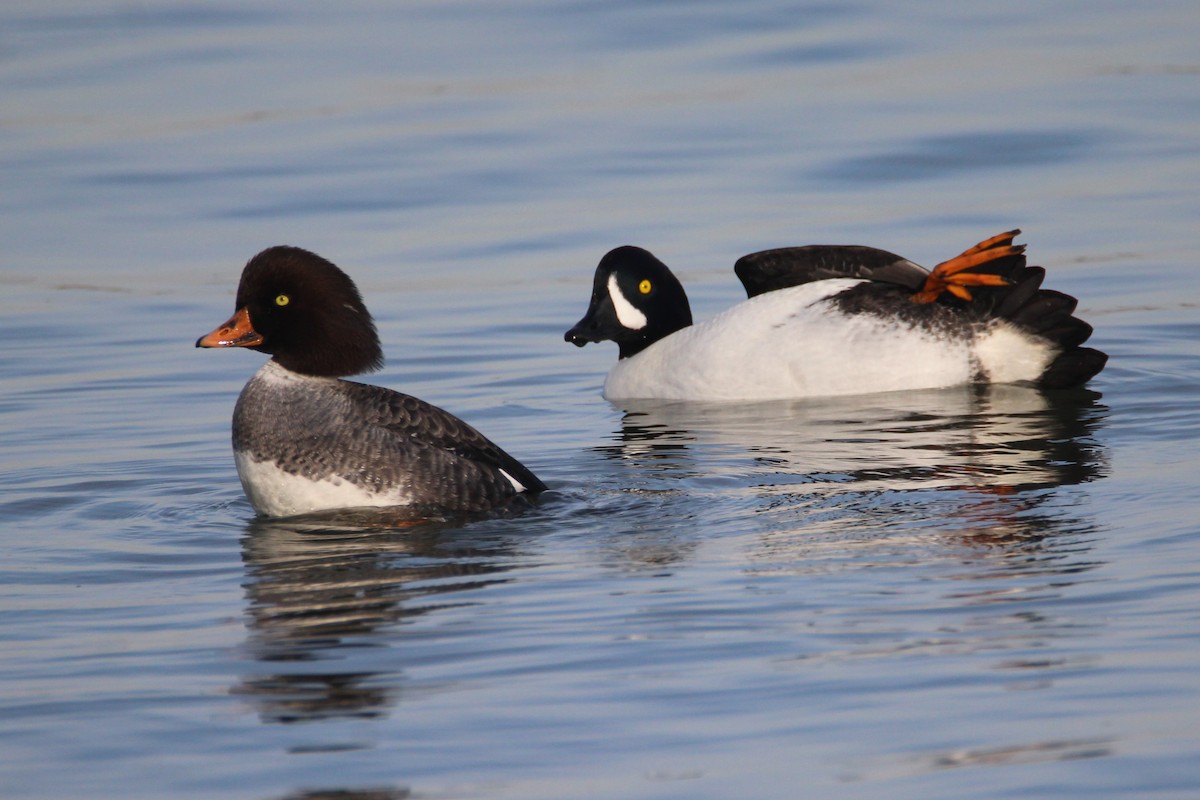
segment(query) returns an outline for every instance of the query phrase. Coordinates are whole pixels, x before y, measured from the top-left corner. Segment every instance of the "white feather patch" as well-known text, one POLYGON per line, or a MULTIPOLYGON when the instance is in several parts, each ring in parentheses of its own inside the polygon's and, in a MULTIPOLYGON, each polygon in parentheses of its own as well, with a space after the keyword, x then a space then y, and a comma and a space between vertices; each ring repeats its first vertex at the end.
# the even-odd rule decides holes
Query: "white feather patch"
POLYGON ((620 288, 615 274, 610 274, 607 283, 608 291, 619 321, 623 327, 633 330, 641 330, 647 325, 647 318, 644 313, 635 307, 625 296, 620 288))
POLYGON ((267 516, 281 517, 340 508, 401 506, 410 504, 412 500, 399 491, 388 493, 375 493, 340 479, 326 479, 316 480, 286 472, 271 461, 257 461, 243 453, 235 452, 235 462, 246 496, 256 511, 267 516))
POLYGON ((1057 350, 1040 338, 1024 332, 1006 322, 996 322, 991 329, 977 338, 974 349, 977 358, 990 383, 1009 383, 1021 381, 1035 381, 1057 355, 1057 350))
POLYGON ((517 492, 523 492, 527 490, 526 487, 506 471, 502 469, 500 469, 501 474, 508 480, 517 492))

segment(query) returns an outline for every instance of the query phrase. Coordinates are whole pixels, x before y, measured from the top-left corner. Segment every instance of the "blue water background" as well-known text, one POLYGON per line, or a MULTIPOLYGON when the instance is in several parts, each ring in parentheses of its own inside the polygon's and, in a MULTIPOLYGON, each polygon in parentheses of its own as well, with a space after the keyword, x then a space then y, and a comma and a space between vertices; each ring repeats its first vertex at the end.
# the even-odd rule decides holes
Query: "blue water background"
POLYGON ((1193 3, 501 2, 147 3, 7 2, 0 13, 0 794, 7 798, 944 798, 1194 798, 1200 790, 1199 270, 1200 16, 1193 3), (750 250, 802 243, 869 243, 930 265, 993 233, 1017 226, 1055 288, 1074 294, 1111 361, 1087 394, 1052 399, 1027 389, 957 390, 728 408, 605 402, 598 393, 613 347, 571 348, 560 336, 584 311, 595 261, 619 243, 647 246, 681 274, 701 319, 739 300, 732 262, 750 250), (396 528, 256 522, 233 472, 228 427, 234 397, 262 355, 193 350, 193 341, 230 315, 240 266, 259 249, 284 242, 317 250, 352 273, 378 320, 389 362, 372 380, 422 397, 467 418, 536 470, 554 489, 537 509, 514 518, 396 528))

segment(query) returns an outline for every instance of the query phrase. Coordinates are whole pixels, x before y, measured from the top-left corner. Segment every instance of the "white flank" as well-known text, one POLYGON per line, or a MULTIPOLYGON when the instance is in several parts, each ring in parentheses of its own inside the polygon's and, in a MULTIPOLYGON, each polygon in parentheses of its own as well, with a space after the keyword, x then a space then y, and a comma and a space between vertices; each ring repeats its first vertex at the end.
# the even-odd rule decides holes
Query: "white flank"
POLYGON ((640 330, 646 326, 647 318, 644 313, 637 309, 624 295, 620 288, 615 274, 610 274, 608 279, 607 286, 611 300, 614 306, 618 320, 625 328, 632 330, 640 330))
POLYGON ((972 381, 971 341, 949 339, 890 320, 868 315, 846 316, 819 301, 860 283, 852 279, 830 279, 770 292, 740 303, 708 321, 678 331, 614 366, 605 381, 604 396, 609 399, 628 398, 729 401, 816 397, 951 386, 972 381))
POLYGON ((976 339, 974 350, 980 366, 990 383, 1008 383, 1036 380, 1058 353, 1046 341, 1021 331, 1006 322, 999 322, 976 339))
POLYGON ((402 506, 410 504, 411 500, 399 491, 388 493, 374 493, 339 479, 316 480, 286 472, 270 461, 257 461, 244 454, 235 452, 235 463, 244 491, 252 506, 261 514, 274 517, 282 517, 340 508, 402 506))

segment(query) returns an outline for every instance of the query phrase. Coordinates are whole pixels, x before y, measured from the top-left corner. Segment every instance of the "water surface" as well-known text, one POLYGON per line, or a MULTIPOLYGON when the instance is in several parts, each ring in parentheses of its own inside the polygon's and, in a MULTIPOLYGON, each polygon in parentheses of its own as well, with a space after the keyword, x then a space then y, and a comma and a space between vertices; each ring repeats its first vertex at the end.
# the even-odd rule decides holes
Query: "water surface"
POLYGON ((1191 4, 796 4, 748 3, 344 3, 325 9, 291 5, 8 3, 0 13, 0 240, 0 538, 0 791, 6 798, 795 797, 1194 797, 1200 789, 1198 550, 1196 185, 1200 184, 1197 19, 1191 4), (1013 226, 1056 288, 1076 295, 1111 363, 1088 390, 1053 396, 1014 386, 732 406, 605 402, 598 393, 615 348, 574 349, 560 338, 585 308, 595 261, 619 243, 647 246, 679 272, 702 319, 739 299, 732 261, 753 249, 824 241, 877 245, 929 265, 1013 226), (527 514, 400 526, 376 519, 257 520, 241 493, 228 447, 232 402, 262 355, 193 350, 194 339, 228 317, 241 264, 278 242, 313 248, 350 271, 377 317, 389 364, 370 380, 418 395, 467 418, 532 467, 553 489, 527 514))

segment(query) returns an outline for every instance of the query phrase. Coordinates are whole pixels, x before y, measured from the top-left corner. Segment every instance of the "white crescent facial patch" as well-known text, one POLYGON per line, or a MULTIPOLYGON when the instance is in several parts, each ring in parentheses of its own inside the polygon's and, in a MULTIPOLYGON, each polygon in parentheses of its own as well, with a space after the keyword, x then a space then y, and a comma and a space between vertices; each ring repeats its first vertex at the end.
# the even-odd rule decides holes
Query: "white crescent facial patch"
POLYGON ((638 309, 625 297, 620 288, 615 273, 608 276, 607 288, 619 322, 625 328, 633 330, 640 330, 646 326, 647 319, 644 313, 638 309))

